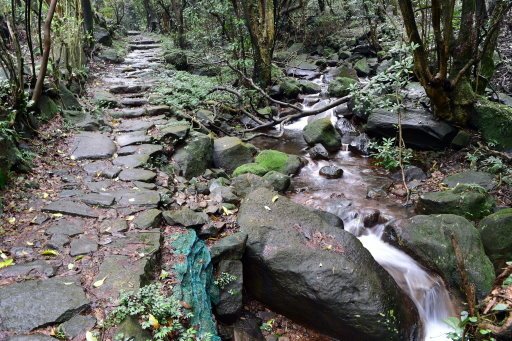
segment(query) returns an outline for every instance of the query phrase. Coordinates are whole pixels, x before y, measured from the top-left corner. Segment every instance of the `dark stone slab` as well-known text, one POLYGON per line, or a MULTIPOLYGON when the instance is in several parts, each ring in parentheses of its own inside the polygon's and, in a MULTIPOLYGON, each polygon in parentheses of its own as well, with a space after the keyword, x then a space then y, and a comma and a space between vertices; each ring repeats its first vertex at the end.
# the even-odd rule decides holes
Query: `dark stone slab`
POLYGON ((74 216, 80 216, 85 217, 98 218, 99 214, 93 209, 86 205, 82 203, 78 203, 67 200, 60 200, 47 205, 42 210, 46 212, 59 213, 74 216))
POLYGON ((118 154, 118 155, 123 156, 133 154, 146 154, 150 155, 154 154, 163 150, 163 146, 162 145, 154 144, 141 144, 139 145, 132 145, 123 147, 119 149, 118 154))
POLYGON ((150 87, 147 85, 118 85, 110 88, 109 91, 114 94, 130 94, 139 93, 148 90, 150 87))
POLYGON ((109 137, 103 134, 94 132, 83 132, 76 136, 72 143, 71 152, 71 156, 77 160, 86 159, 101 159, 110 158, 117 151, 117 147, 109 137))
POLYGON ((116 198, 117 202, 120 207, 135 206, 155 207, 159 204, 160 200, 160 194, 155 191, 141 190, 137 191, 125 192, 118 194, 119 199, 116 198))
POLYGON ((46 229, 45 234, 49 235, 54 234, 61 234, 72 237, 80 234, 84 233, 84 227, 86 222, 78 220, 72 220, 62 219, 52 224, 46 229))
POLYGON ((156 209, 151 209, 142 212, 136 216, 132 223, 135 228, 142 229, 154 228, 157 227, 161 220, 162 213, 160 210, 156 209))
POLYGON ((111 179, 116 177, 122 169, 122 168, 118 166, 114 166, 110 161, 102 160, 104 161, 98 161, 92 162, 83 166, 83 168, 88 175, 92 175, 100 177, 110 178, 111 179))
POLYGON ((128 229, 128 223, 123 219, 114 219, 112 220, 107 220, 102 222, 100 226, 100 232, 104 234, 114 234, 126 232, 128 229))
POLYGON ((100 194, 92 193, 90 194, 86 194, 79 198, 82 202, 88 205, 92 206, 109 207, 113 205, 115 200, 116 199, 112 196, 105 194, 100 194))
POLYGON ((17 277, 22 277, 32 275, 48 277, 54 276, 56 272, 56 267, 51 264, 41 260, 38 260, 33 262, 18 264, 1 269, 0 270, 0 278, 17 277))
POLYGON ((70 254, 73 258, 75 256, 89 254, 89 253, 97 251, 98 247, 98 243, 95 241, 86 237, 81 237, 81 238, 73 240, 70 245, 71 249, 70 250, 70 254))
POLYGON ((134 144, 137 144, 146 143, 151 141, 151 137, 143 132, 137 131, 139 132, 135 132, 123 134, 116 136, 116 141, 119 146, 122 147, 134 144))
POLYGON ((73 339, 79 337, 85 340, 85 335, 87 331, 93 329, 96 324, 96 320, 94 317, 90 316, 76 315, 69 320, 60 325, 60 328, 64 334, 68 339, 73 339))
POLYGON ((59 277, 50 279, 27 281, 6 286, 0 288, 0 329, 6 331, 30 331, 36 328, 51 324, 60 323, 68 320, 73 316, 86 309, 90 303, 85 294, 81 286, 75 284, 76 278, 71 278, 59 277))
POLYGON ((174 211, 169 211, 163 212, 163 217, 166 223, 170 225, 180 225, 188 228, 192 228, 199 227, 203 225, 208 223, 209 219, 207 214, 203 212, 195 212, 188 208, 184 208, 174 211))
POLYGON ((156 177, 156 173, 153 172, 148 170, 140 169, 124 169, 119 175, 119 179, 123 181, 139 181, 148 182, 154 180, 156 177))
POLYGON ((150 121, 142 120, 128 120, 124 121, 118 126, 115 129, 120 132, 127 132, 138 131, 142 130, 145 131, 149 129, 154 126, 154 122, 150 121))
POLYGON ((122 156, 118 156, 120 157, 114 159, 113 162, 116 165, 121 166, 127 168, 136 168, 141 167, 147 164, 149 160, 150 156, 151 155, 145 154, 131 154, 133 155, 122 156))

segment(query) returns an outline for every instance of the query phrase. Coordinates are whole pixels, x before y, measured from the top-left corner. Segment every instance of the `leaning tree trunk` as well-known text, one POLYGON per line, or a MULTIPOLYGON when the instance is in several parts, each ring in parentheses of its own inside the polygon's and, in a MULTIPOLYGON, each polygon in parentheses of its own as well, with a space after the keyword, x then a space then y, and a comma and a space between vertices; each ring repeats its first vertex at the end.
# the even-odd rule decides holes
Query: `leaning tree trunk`
POLYGON ((263 87, 268 87, 271 83, 271 73, 272 61, 275 39, 275 31, 274 4, 273 0, 243 0, 242 5, 245 18, 245 22, 250 34, 253 50, 254 67, 253 74, 253 78, 256 83, 263 87))
POLYGON ((37 105, 41 96, 49 59, 51 47, 51 24, 56 8, 57 4, 57 0, 51 0, 44 26, 43 55, 41 59, 39 74, 37 80, 32 97, 32 101, 37 105))

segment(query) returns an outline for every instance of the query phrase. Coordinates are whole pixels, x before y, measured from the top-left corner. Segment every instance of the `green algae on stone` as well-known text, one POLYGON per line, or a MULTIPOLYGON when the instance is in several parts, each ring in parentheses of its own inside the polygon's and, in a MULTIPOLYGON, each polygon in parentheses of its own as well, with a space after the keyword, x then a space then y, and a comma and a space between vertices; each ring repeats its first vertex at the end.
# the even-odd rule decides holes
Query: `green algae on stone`
POLYGON ((341 137, 332 124, 330 118, 327 117, 310 122, 303 130, 303 135, 305 140, 308 144, 312 146, 318 143, 322 144, 326 149, 330 151, 334 151, 338 150, 341 146, 341 137))
POLYGON ((506 266, 506 262, 512 260, 512 208, 508 208, 499 211, 484 218, 480 223, 480 232, 485 250, 487 254, 493 263, 496 271, 500 272, 502 268, 506 266))
POLYGON ((233 177, 236 177, 243 174, 249 173, 261 176, 265 175, 269 170, 266 168, 256 163, 250 163, 239 166, 233 172, 233 177))
POLYGON ((497 148, 504 150, 512 150, 512 108, 508 106, 493 102, 483 98, 481 98, 475 106, 475 109, 470 119, 471 124, 477 128, 488 142, 495 143, 497 148))
POLYGON ((357 84, 357 81, 352 78, 344 77, 338 77, 329 83, 328 88, 328 92, 330 96, 337 97, 343 97, 349 95, 350 93, 351 86, 357 84))

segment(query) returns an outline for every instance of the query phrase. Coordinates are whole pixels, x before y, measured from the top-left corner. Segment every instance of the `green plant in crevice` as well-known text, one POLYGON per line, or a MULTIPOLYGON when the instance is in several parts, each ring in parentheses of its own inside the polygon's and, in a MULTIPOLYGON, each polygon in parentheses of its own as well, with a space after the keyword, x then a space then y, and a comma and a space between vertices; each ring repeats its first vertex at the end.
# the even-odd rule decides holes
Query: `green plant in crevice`
POLYGON ((165 288, 159 283, 154 283, 141 288, 135 292, 129 293, 123 293, 120 298, 119 306, 109 315, 104 325, 107 328, 112 327, 121 323, 128 317, 134 317, 138 319, 143 329, 150 329, 153 334, 153 340, 162 341, 168 340, 187 341, 193 341, 197 332, 193 327, 188 326, 188 322, 192 316, 191 312, 187 312, 178 299, 171 295, 167 295, 165 292, 173 289, 169 287, 165 288))
POLYGON ((224 272, 221 272, 214 282, 214 284, 218 286, 221 290, 222 289, 232 282, 237 280, 237 276, 224 272))
POLYGON ((369 143, 369 149, 374 151, 369 155, 376 159, 376 164, 384 168, 389 171, 393 171, 400 167, 400 163, 409 164, 413 157, 413 153, 411 149, 406 148, 402 150, 402 155, 400 159, 400 151, 395 138, 385 138, 380 142, 373 142, 373 141, 369 143))

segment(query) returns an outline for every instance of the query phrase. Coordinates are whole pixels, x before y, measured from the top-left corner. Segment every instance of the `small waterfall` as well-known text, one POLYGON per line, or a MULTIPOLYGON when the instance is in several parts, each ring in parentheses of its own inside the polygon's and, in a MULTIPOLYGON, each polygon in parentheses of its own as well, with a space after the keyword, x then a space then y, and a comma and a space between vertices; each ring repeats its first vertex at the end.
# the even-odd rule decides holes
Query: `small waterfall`
POLYGON ((444 321, 447 317, 456 315, 450 296, 442 279, 438 276, 430 273, 422 267, 412 258, 404 252, 387 243, 382 240, 382 236, 384 229, 384 224, 378 225, 370 229, 365 228, 362 223, 360 218, 356 218, 348 223, 344 228, 349 232, 356 235, 366 249, 368 249, 376 261, 387 270, 397 283, 408 295, 412 299, 416 306, 424 327, 425 332, 424 339, 428 341, 434 341, 449 340, 445 335, 452 330, 444 321))

